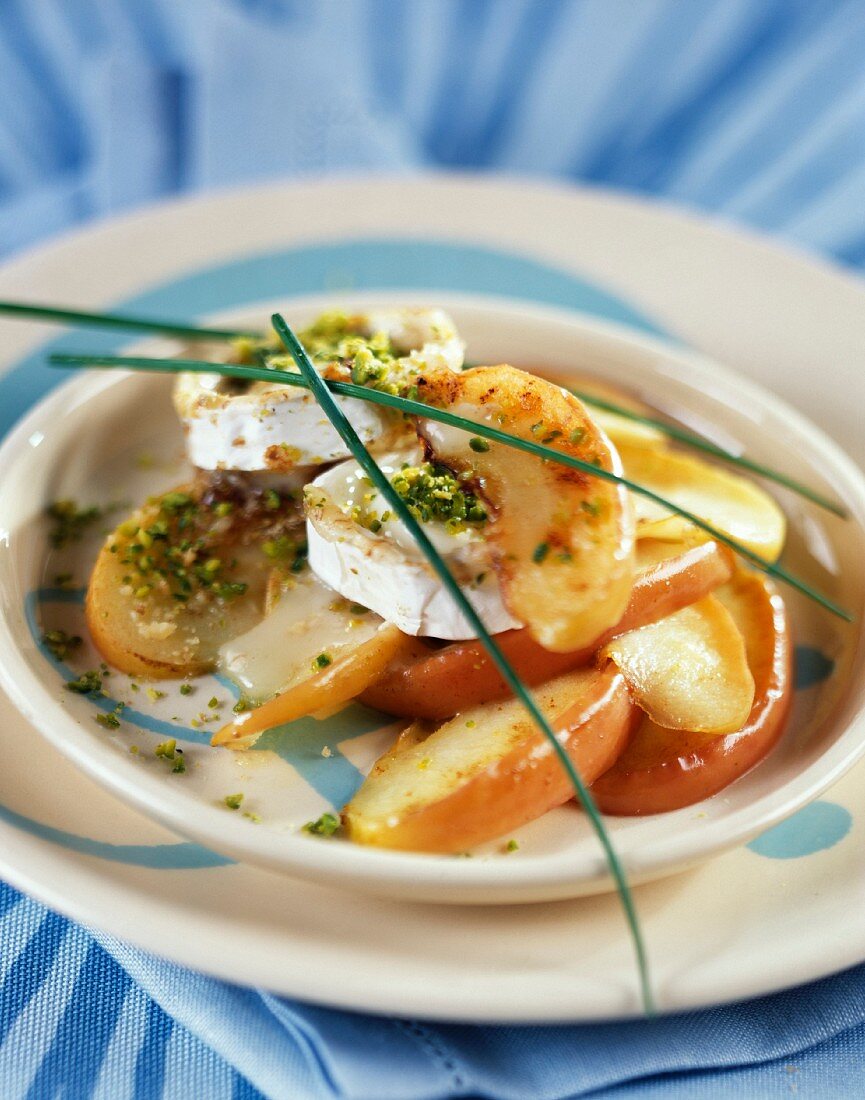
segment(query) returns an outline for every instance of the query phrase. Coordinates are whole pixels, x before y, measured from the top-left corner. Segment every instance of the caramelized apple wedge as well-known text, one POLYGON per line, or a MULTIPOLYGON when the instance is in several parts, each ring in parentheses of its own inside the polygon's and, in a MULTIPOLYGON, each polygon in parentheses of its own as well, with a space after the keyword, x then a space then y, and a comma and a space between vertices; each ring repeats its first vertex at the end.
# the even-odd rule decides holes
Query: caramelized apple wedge
MULTIPOLYGON (((513 616, 526 625, 530 635, 546 649, 565 653, 589 644, 623 616, 633 581, 633 523, 626 492, 620 486, 506 446, 471 437, 470 433, 421 419, 417 428, 434 458, 477 486, 492 512, 486 536, 505 603, 513 616)), ((476 367, 458 375, 447 371, 427 374, 417 379, 418 391, 425 402, 527 439, 543 443, 609 471, 620 473, 619 461, 614 449, 578 400, 555 385, 508 366, 476 367)))
POLYGON ((229 499, 217 499, 202 485, 185 485, 148 501, 109 535, 98 557, 87 589, 86 618, 93 641, 107 662, 130 675, 163 678, 195 675, 212 669, 220 646, 228 639, 249 629, 262 617, 268 580, 274 564, 263 549, 275 537, 298 547, 303 541, 302 519, 297 502, 272 490, 265 503, 257 497, 236 505, 229 499))
MULTIPOLYGON (((695 457, 663 447, 620 445, 619 451, 627 477, 694 514, 769 561, 774 561, 783 549, 786 533, 786 518, 773 498, 752 481, 695 457)), ((703 541, 708 536, 684 518, 638 494, 632 494, 637 526, 637 536, 688 542, 703 541)))
POLYGON ((784 603, 770 582, 758 574, 742 571, 716 595, 725 604, 745 639, 748 660, 755 684, 754 702, 749 715, 740 729, 724 736, 665 729, 645 718, 630 744, 614 765, 592 787, 599 809, 609 814, 632 815, 666 812, 687 806, 713 795, 750 770, 769 752, 782 734, 793 696, 790 629, 784 603))
POLYGON ((732 616, 717 598, 711 595, 652 624, 622 634, 602 648, 598 656, 599 663, 613 662, 625 678, 634 700, 656 724, 668 728, 715 734, 729 733, 740 728, 750 712, 754 698, 754 681, 748 664, 744 639, 732 616))
MULTIPOLYGON (((637 573, 627 609, 617 625, 594 643, 570 653, 554 653, 539 645, 525 629, 508 631, 498 635, 497 640, 520 677, 532 686, 591 661, 597 648, 611 636, 659 620, 702 598, 730 579, 733 569, 731 554, 715 542, 684 549, 679 545, 644 539, 637 546, 637 573)), ((390 665, 379 680, 362 693, 361 702, 394 715, 428 719, 443 719, 468 708, 507 697, 510 692, 480 641, 459 642, 437 649, 418 641, 412 649, 390 665)))
POLYGON ((229 641, 220 652, 220 667, 240 685, 247 697, 262 704, 239 714, 231 722, 214 734, 211 744, 237 749, 249 749, 262 732, 321 710, 338 708, 354 698, 379 677, 393 658, 417 644, 371 611, 343 600, 308 571, 288 583, 292 586, 275 598, 271 588, 269 614, 248 632, 229 641))
MULTIPOLYGON (((573 788, 551 746, 533 723, 520 702, 513 700, 467 710, 425 737, 426 730, 417 723, 377 763, 342 815, 348 838, 360 843, 404 850, 446 853, 460 852, 507 833, 573 797, 573 788)), ((623 750, 631 734, 637 712, 630 700, 622 676, 610 665, 604 670, 582 669, 553 680, 536 691, 536 698, 587 785, 610 767, 623 750)))
POLYGON ((306 676, 255 709, 242 713, 212 736, 211 745, 235 749, 248 749, 267 730, 326 709, 338 709, 360 694, 369 683, 380 675, 381 671, 407 642, 407 638, 392 624, 382 624, 373 636, 351 647, 332 663, 316 669, 314 661, 306 676))

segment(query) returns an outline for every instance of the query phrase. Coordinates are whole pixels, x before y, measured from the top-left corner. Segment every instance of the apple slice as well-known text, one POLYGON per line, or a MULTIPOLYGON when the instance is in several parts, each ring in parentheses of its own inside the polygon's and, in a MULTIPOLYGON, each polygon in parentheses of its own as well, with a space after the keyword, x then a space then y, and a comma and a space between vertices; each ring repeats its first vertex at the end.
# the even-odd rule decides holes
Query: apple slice
MULTIPOLYGON (((626 493, 621 486, 501 444, 489 443, 461 430, 420 419, 417 428, 433 457, 479 488, 491 511, 485 535, 507 609, 544 648, 565 653, 589 644, 622 617, 629 598, 634 572, 633 520, 626 493)), ((417 379, 419 395, 427 403, 501 429, 520 438, 546 444, 607 471, 621 473, 618 455, 579 401, 553 384, 506 365, 473 368, 458 375, 448 371, 426 373, 417 379)))
MULTIPOLYGON (((552 748, 516 699, 471 709, 425 736, 425 729, 417 723, 379 760, 342 815, 348 838, 363 844, 406 850, 446 853, 460 852, 509 832, 573 797, 573 788, 552 748)), ((584 668, 553 680, 537 690, 536 698, 587 785, 608 769, 622 752, 631 734, 636 713, 621 675, 610 665, 602 670, 584 668)))
POLYGON ((248 749, 267 730, 325 709, 337 710, 361 693, 368 684, 376 679, 391 660, 410 641, 395 625, 382 623, 372 636, 344 649, 340 656, 330 664, 317 668, 314 659, 304 676, 257 708, 240 714, 212 736, 211 745, 235 749, 248 749))
MULTIPOLYGON (((786 533, 786 518, 774 499, 753 482, 702 460, 664 447, 623 445, 619 449, 626 475, 631 480, 653 491, 694 514, 769 561, 774 561, 783 549, 786 533)), ((688 542, 701 541, 708 537, 688 521, 640 495, 631 493, 637 522, 637 536, 688 542)))
POLYGON ((249 749, 263 731, 322 710, 338 709, 380 677, 386 665, 418 643, 368 609, 343 599, 308 570, 296 577, 283 578, 279 586, 268 585, 268 614, 249 631, 229 641, 219 652, 219 668, 239 684, 247 698, 262 704, 237 715, 232 721, 213 735, 212 744, 237 749, 249 749))
POLYGON ((754 698, 754 680, 748 665, 744 639, 731 614, 717 598, 711 595, 657 622, 622 634, 606 645, 598 655, 598 662, 612 661, 625 677, 634 700, 656 724, 668 728, 720 734, 738 730, 750 713, 754 698))
POLYGON ((162 678, 196 675, 213 667, 220 646, 228 639, 249 629, 263 616, 267 584, 275 563, 264 551, 269 540, 278 539, 286 546, 305 542, 298 503, 274 490, 236 504, 230 499, 217 499, 206 485, 183 486, 147 501, 109 535, 99 554, 87 589, 86 616, 92 639, 106 661, 129 675, 162 678))
MULTIPOLYGON (((731 578, 732 556, 714 541, 683 550, 681 546, 647 539, 637 544, 638 571, 626 612, 614 629, 587 646, 570 653, 555 653, 545 649, 525 629, 508 631, 498 635, 496 639, 523 680, 534 685, 589 662, 597 649, 610 636, 661 619, 698 600, 731 578)), ((475 705, 507 697, 510 693, 480 641, 473 640, 435 649, 417 640, 414 648, 391 665, 377 682, 368 688, 360 698, 365 704, 392 714, 414 718, 443 719, 475 705)))
POLYGON ((755 573, 742 571, 716 594, 728 609, 744 637, 749 664, 755 683, 755 698, 749 716, 740 729, 724 736, 664 729, 646 717, 626 750, 613 766, 593 785, 592 792, 601 811, 612 814, 631 815, 665 812, 693 804, 720 791, 756 765, 769 752, 782 734, 793 696, 790 629, 784 602, 770 581, 755 573))

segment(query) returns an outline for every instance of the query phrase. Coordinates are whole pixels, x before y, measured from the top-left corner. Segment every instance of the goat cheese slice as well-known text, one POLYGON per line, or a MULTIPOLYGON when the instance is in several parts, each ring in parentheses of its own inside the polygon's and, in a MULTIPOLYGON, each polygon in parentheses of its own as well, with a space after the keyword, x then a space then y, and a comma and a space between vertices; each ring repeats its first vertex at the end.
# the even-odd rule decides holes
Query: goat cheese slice
MULTIPOLYGON (((388 503, 371 487, 361 468, 352 460, 324 472, 305 491, 309 566, 322 581, 345 598, 369 608, 407 634, 428 636, 448 640, 463 640, 477 636, 402 523, 388 513, 388 503)), ((423 528, 459 582, 461 588, 491 634, 523 626, 505 607, 480 524, 467 524, 452 532, 444 521, 432 519, 423 528)), ((406 465, 415 466, 422 462, 420 447, 416 446, 384 455, 376 460, 389 479, 406 465)))
MULTIPOLYGON (((189 460, 197 467, 209 470, 267 471, 286 473, 299 467, 323 465, 349 457, 349 452, 310 393, 305 390, 276 383, 256 382, 240 390, 236 382, 219 374, 179 374, 174 393, 175 408, 183 423, 189 460)), ((451 319, 441 310, 377 309, 356 318, 361 336, 370 338, 384 332, 398 357, 393 365, 398 377, 405 381, 423 369, 461 369, 464 346, 451 319)), ((378 452, 395 447, 406 428, 400 415, 362 400, 335 398, 363 442, 378 452)), ((350 376, 344 367, 329 363, 322 368, 322 375, 339 379, 350 376)))

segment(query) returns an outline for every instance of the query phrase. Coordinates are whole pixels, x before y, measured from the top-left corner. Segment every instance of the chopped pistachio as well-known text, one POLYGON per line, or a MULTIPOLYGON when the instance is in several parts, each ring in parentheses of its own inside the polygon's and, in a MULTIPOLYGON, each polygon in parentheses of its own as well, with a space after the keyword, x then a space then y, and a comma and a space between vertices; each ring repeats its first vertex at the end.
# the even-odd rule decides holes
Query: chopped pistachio
POLYGON ((239 809, 244 799, 244 793, 237 793, 231 795, 225 796, 224 801, 225 806, 231 810, 235 811, 239 809))
POLYGON ((306 823, 303 827, 303 830, 313 835, 328 837, 332 836, 337 832, 340 827, 340 821, 337 816, 329 812, 325 812, 317 820, 306 823))
POLYGON ((103 510, 95 506, 79 508, 75 501, 68 499, 54 501, 47 509, 47 515, 55 522, 50 534, 51 545, 56 548, 61 548, 81 538, 86 528, 104 515, 103 510))
POLYGON ((102 690, 102 678, 99 672, 95 670, 91 670, 81 674, 78 678, 66 682, 65 686, 67 690, 81 694, 94 694, 102 690))
POLYGON ((192 693, 193 689, 192 685, 187 682, 183 682, 180 686, 179 690, 181 695, 186 696, 190 695, 192 693))
POLYGON ((78 648, 82 643, 82 638, 77 635, 71 635, 61 628, 56 630, 46 631, 42 636, 42 642, 55 658, 62 661, 67 657, 70 651, 78 648))

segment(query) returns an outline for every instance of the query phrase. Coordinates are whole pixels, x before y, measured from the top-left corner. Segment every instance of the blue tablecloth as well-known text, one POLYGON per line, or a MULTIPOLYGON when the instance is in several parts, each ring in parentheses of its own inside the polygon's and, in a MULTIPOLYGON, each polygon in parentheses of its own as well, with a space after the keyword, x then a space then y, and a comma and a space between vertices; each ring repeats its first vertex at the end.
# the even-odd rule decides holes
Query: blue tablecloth
MULTIPOLYGON (((859 266, 865 259, 865 9, 859 0, 219 0, 197 4, 163 0, 6 0, 0 6, 0 253, 12 252, 67 226, 160 196, 262 178, 354 168, 401 171, 428 165, 526 171, 643 191, 738 218, 859 266)), ((861 1091, 865 1062, 865 970, 855 970, 800 990, 740 1006, 649 1023, 541 1029, 430 1026, 311 1008, 200 978, 108 938, 89 933, 0 886, 0 1097, 348 1097, 375 1100, 475 1096, 502 1098, 647 1095, 718 1096, 846 1096, 861 1091)))

